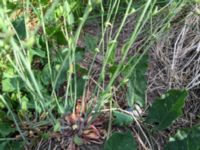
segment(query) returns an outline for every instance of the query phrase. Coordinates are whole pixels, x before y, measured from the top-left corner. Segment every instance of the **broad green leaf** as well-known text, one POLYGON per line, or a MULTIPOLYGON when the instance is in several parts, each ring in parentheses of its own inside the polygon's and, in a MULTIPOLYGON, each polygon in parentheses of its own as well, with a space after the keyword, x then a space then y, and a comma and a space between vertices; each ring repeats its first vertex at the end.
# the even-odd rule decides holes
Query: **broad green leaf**
MULTIPOLYGON (((78 97, 82 96, 84 89, 86 80, 85 80, 81 77, 76 77, 76 90, 77 94, 76 92, 77 97, 78 97)), ((73 85, 73 90, 74 88, 74 83, 73 85)))
POLYGON ((83 60, 85 52, 83 48, 78 47, 77 46, 75 55, 76 63, 78 63, 83 60))
POLYGON ((116 64, 117 65, 113 65, 109 67, 109 71, 110 79, 112 77, 117 69, 118 65, 116 64))
POLYGON ((24 85, 20 78, 19 77, 15 77, 13 78, 9 78, 3 79, 2 84, 2 91, 5 92, 11 92, 15 91, 19 88, 20 89, 24 87, 24 85))
POLYGON ((11 92, 15 91, 19 88, 20 89, 24 87, 24 83, 19 76, 16 75, 12 67, 8 67, 6 71, 4 72, 3 73, 2 87, 2 91, 5 92, 11 92))
POLYGON ((25 96, 23 96, 20 103, 21 103, 21 108, 23 111, 27 111, 28 109, 27 104, 28 106, 29 99, 25 96))
POLYGON ((2 141, 4 142, 0 142, 0 150, 5 150, 7 146, 8 142, 9 141, 2 141))
POLYGON ((14 22, 13 20, 13 23, 12 23, 20 39, 22 40, 26 38, 26 30, 24 17, 19 17, 21 18, 17 18, 14 22))
MULTIPOLYGON (((53 73, 54 79, 56 76, 57 80, 56 85, 55 84, 55 89, 58 91, 60 87, 67 79, 67 74, 69 71, 69 66, 70 66, 68 61, 64 62, 61 60, 55 59, 54 62, 53 69, 53 73), (58 79, 57 77, 58 73, 59 73, 58 79)), ((76 62, 76 66, 75 64, 76 69, 74 69, 72 68, 72 71, 76 70, 78 72, 77 74, 76 72, 77 80, 77 93, 81 93, 81 94, 83 93, 78 91, 82 91, 84 84, 82 77, 82 73, 83 72, 80 72, 80 67, 78 64, 83 60, 84 53, 84 49, 80 48, 77 48, 76 51, 75 56, 76 62), (79 75, 81 76, 78 76, 78 73, 79 75), (80 73, 81 75, 79 74, 80 73)), ((46 65, 43 70, 41 81, 42 81, 44 85, 48 85, 49 84, 51 80, 49 79, 51 78, 49 74, 46 73, 49 72, 48 65, 46 65)), ((75 82, 72 82, 72 86, 74 83, 75 82)), ((74 90, 74 85, 72 89, 74 90)), ((83 69, 81 70, 81 71, 83 71, 83 69)), ((71 66, 74 67, 73 65, 71 66)))
POLYGON ((104 149, 102 150, 135 150, 137 149, 135 140, 130 131, 126 131, 128 132, 116 132, 111 135, 111 136, 106 142, 104 146, 104 149))
POLYGON ((84 40, 85 45, 85 49, 88 51, 94 51, 97 46, 97 37, 94 36, 90 34, 86 34, 84 40))
MULTIPOLYGON (((60 26, 47 26, 47 30, 46 28, 47 32, 48 36, 49 34, 49 39, 50 37, 52 41, 53 38, 54 42, 55 40, 57 44, 64 45, 67 43, 66 39, 64 35, 60 26)), ((49 44, 53 44, 55 43, 51 43, 49 44)))
POLYGON ((126 126, 130 125, 133 121, 133 117, 129 115, 122 112, 117 111, 113 111, 114 121, 113 123, 116 125, 122 126, 126 126))
MULTIPOLYGON (((16 10, 16 9, 19 5, 19 3, 15 3, 11 1, 6 1, 7 12, 8 10, 9 12, 15 10, 16 10)), ((1 6, 3 6, 3 1, 0 2, 1 6)))
POLYGON ((74 22, 74 16, 71 9, 70 5, 68 1, 66 1, 65 0, 64 5, 63 9, 64 7, 63 13, 64 11, 64 16, 66 17, 67 23, 68 25, 72 25, 74 22))
POLYGON ((32 56, 36 56, 34 55, 41 57, 41 58, 45 58, 46 56, 46 52, 42 50, 37 49, 37 50, 32 49, 30 50, 29 50, 32 56))
POLYGON ((61 68, 62 66, 62 65, 58 63, 59 64, 55 64, 57 65, 53 68, 55 68, 54 71, 55 75, 56 73, 55 77, 56 77, 58 72, 60 73, 55 87, 57 91, 58 89, 59 91, 59 87, 66 81, 67 77, 67 72, 69 69, 69 65, 67 61, 66 63, 65 63, 63 68, 61 68), (61 72, 60 70, 61 69, 61 72))
POLYGON ((32 62, 34 56, 39 56, 37 57, 45 58, 46 54, 46 52, 38 49, 36 50, 32 49, 31 48, 28 52, 29 61, 32 62))
POLYGON ((3 137, 5 137, 12 133, 16 131, 16 129, 11 127, 11 124, 6 122, 0 122, 0 135, 3 137))
POLYGON ((47 64, 46 64, 43 69, 40 75, 40 80, 42 81, 43 85, 49 85, 51 81, 51 78, 49 69, 49 65, 47 64))
MULTIPOLYGON (((78 65, 76 65, 76 71, 77 69, 76 78, 76 96, 78 97, 82 96, 85 86, 86 80, 83 78, 86 73, 87 75, 87 71, 83 69, 78 65)), ((74 92, 75 86, 74 81, 72 85, 73 91, 74 93, 75 91, 74 92)))
POLYGON ((173 138, 171 138, 171 140, 165 145, 164 150, 200 150, 200 126, 199 125, 192 128, 185 129, 179 130, 173 138))
MULTIPOLYGON (((6 69, 3 73, 3 79, 10 78, 18 77, 14 71, 14 69, 10 66, 8 65, 6 69)), ((6 67, 6 66, 5 65, 5 67, 6 67)))
POLYGON ((165 94, 161 96, 161 98, 156 100, 153 104, 149 111, 149 113, 146 121, 149 123, 155 124, 154 125, 157 130, 161 130, 166 128, 170 125, 171 125, 173 121, 177 119, 178 117, 182 115, 182 109, 184 106, 185 100, 187 96, 187 91, 185 90, 177 90, 173 89, 175 90, 170 90, 165 94))
POLYGON ((134 107, 135 102, 136 103, 140 105, 141 107, 145 105, 145 98, 147 86, 147 78, 146 76, 148 64, 148 57, 149 56, 145 55, 137 62, 139 57, 140 56, 135 56, 135 57, 131 63, 130 64, 131 66, 127 68, 128 70, 132 68, 133 65, 134 67, 135 63, 137 63, 129 78, 128 85, 128 94, 127 96, 128 104, 130 107, 134 107))

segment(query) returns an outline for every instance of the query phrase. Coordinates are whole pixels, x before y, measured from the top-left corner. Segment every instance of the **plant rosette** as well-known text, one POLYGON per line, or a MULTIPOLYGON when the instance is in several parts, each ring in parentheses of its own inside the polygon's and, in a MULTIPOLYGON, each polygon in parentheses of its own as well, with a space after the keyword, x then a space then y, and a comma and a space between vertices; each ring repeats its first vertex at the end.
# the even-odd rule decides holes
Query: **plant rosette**
MULTIPOLYGON (((84 142, 80 142, 86 144, 93 143, 98 144, 102 144, 105 136, 106 135, 106 131, 104 130, 102 126, 104 122, 104 120, 100 118, 96 118, 93 122, 92 119, 93 119, 92 116, 90 116, 86 118, 84 117, 86 112, 86 101, 84 102, 81 97, 79 100, 78 98, 76 105, 75 110, 74 112, 70 114, 65 116, 64 119, 71 128, 73 133, 74 137, 78 137, 77 136, 80 138, 78 141, 82 140, 84 142)), ((77 142, 75 142, 73 143, 77 145, 77 142)), ((76 139, 78 138, 74 138, 76 139)), ((78 140, 74 140, 76 141, 78 140)), ((79 141, 78 143, 80 143, 79 141)), ((82 145, 81 143, 80 145, 82 145)))

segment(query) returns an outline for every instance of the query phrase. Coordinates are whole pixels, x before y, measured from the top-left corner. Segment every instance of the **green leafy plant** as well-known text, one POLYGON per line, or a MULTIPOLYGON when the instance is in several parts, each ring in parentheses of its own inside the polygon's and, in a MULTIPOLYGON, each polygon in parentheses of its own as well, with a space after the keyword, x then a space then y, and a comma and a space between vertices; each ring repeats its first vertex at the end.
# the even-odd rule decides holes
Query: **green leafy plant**
POLYGON ((136 147, 136 143, 130 131, 128 131, 123 133, 119 132, 114 132, 111 136, 106 142, 104 146, 104 149, 102 150, 114 150, 112 149, 119 150, 125 150, 123 149, 129 150, 133 150, 137 149, 136 147))
POLYGON ((184 105, 186 97, 187 97, 187 91, 185 90, 170 90, 165 94, 161 96, 161 98, 156 100, 153 104, 149 111, 148 116, 146 120, 149 124, 150 123, 154 124, 155 129, 160 130, 162 130, 168 127, 174 120, 182 115, 182 109, 184 105))
MULTIPOLYGON (((145 55, 141 57, 143 58, 138 57, 140 56, 135 56, 131 62, 130 61, 130 65, 132 65, 136 64, 136 65, 133 70, 130 74, 129 80, 128 83, 128 96, 127 94, 128 103, 130 107, 134 107, 134 104, 139 104, 141 106, 145 106, 146 102, 146 92, 145 92, 147 88, 147 81, 146 76, 148 65, 148 57, 149 56, 145 55), (141 59, 138 59, 139 58, 141 59)), ((127 69, 129 69, 128 67, 127 69)))
POLYGON ((132 116, 129 115, 119 111, 113 111, 114 120, 113 124, 116 125, 121 126, 125 126, 132 125, 130 124, 134 122, 132 121, 134 121, 132 116))
POLYGON ((195 127, 180 130, 179 129, 175 136, 171 137, 169 142, 166 144, 164 149, 167 150, 180 150, 178 149, 185 150, 199 150, 200 148, 199 139, 200 141, 200 130, 199 125, 198 125, 194 126, 195 127))

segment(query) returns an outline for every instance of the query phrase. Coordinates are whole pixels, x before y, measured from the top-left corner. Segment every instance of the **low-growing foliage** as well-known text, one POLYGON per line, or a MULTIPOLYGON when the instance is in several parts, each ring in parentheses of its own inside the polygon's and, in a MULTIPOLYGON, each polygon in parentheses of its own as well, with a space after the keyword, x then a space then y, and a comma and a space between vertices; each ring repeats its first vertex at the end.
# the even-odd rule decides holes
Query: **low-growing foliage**
POLYGON ((134 120, 135 119, 131 116, 122 112, 118 111, 113 111, 113 115, 115 119, 114 120, 113 124, 115 125, 122 126, 127 126, 132 124, 134 120))
MULTIPOLYGON (((142 56, 135 56, 132 61, 131 61, 129 65, 132 66, 127 68, 129 71, 129 69, 133 69, 133 70, 130 74, 128 85, 128 94, 127 98, 129 106, 132 107, 136 104, 138 104, 142 107, 144 107, 146 103, 146 92, 145 92, 147 88, 147 74, 148 60, 148 56, 146 55, 142 56), (134 68, 132 67, 133 65, 134 67, 134 68)), ((125 75, 126 73, 128 71, 125 71, 125 75)))
MULTIPOLYGON (((105 141, 104 150, 120 150, 124 149, 129 150, 137 149, 138 143, 131 129, 136 125, 147 141, 150 150, 151 144, 143 129, 147 126, 151 126, 148 134, 165 130, 179 117, 183 114, 182 110, 187 96, 187 90, 169 90, 148 108, 147 95, 147 80, 149 59, 148 52, 156 41, 170 29, 176 15, 186 6, 190 4, 187 0, 144 0, 140 1, 114 0, 105 1, 101 0, 57 0, 21 1, 1 0, 0 5, 0 125, 0 149, 39 149, 36 144, 42 146, 41 142, 53 141, 54 145, 60 144, 63 149, 74 149, 78 146, 90 143, 101 143, 105 141), (133 28, 126 39, 121 40, 124 29, 132 16, 134 21, 133 28), (146 118, 142 113, 147 110, 146 118), (114 130, 122 130, 117 132, 114 130)), ((197 126, 183 131, 179 131, 173 140, 168 142, 164 149, 182 149, 191 150, 199 149, 199 130, 197 126)))
POLYGON ((114 132, 111 136, 108 141, 106 141, 104 148, 104 150, 114 150, 112 149, 119 150, 125 150, 123 149, 129 150, 133 150, 137 149, 136 147, 136 143, 133 137, 133 136, 130 131, 128 131, 123 133, 119 132, 114 132))
POLYGON ((195 127, 180 130, 179 129, 175 136, 170 138, 170 141, 166 144, 165 149, 166 150, 180 150, 178 149, 185 150, 199 150, 200 148, 199 140, 200 138, 200 134, 199 125, 198 125, 194 126, 195 127))
POLYGON ((146 120, 149 124, 150 123, 154 124, 156 130, 162 130, 166 128, 175 120, 182 115, 182 110, 184 106, 185 100, 187 95, 187 91, 185 90, 170 90, 165 94, 161 96, 161 98, 155 101, 149 111, 148 116, 146 120))

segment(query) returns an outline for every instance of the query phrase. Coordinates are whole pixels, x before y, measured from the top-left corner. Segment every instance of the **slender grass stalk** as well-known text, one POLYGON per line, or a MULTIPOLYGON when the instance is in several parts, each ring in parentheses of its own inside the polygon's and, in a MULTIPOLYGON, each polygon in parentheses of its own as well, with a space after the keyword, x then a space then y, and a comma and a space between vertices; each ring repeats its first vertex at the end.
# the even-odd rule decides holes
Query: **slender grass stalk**
MULTIPOLYGON (((89 14, 92 10, 92 8, 91 1, 89 1, 87 6, 85 10, 85 12, 82 18, 80 19, 81 21, 77 29, 75 35, 73 40, 72 38, 72 42, 70 46, 69 46, 72 51, 72 56, 71 54, 72 58, 71 56, 72 59, 70 63, 69 64, 70 70, 69 68, 70 72, 69 70, 69 77, 70 75, 69 79, 71 79, 71 76, 73 72, 74 74, 74 81, 73 79, 74 87, 74 92, 75 90, 74 99, 74 108, 73 106, 74 110, 72 111, 75 111, 75 104, 76 104, 75 102, 77 98, 76 93, 77 95, 76 87, 77 89, 76 84, 77 86, 76 81, 77 83, 76 78, 76 71, 75 67, 76 63, 75 56, 77 44, 81 31, 82 28, 89 15, 89 14)), ((67 100, 69 99, 65 98, 65 105, 64 105, 66 108, 67 104, 67 100)), ((68 91, 65 92, 68 93, 68 91)), ((69 82, 72 80, 68 81, 69 82)), ((69 89, 68 87, 67 90, 69 89)), ((67 96, 66 93, 65 95, 67 96)))
MULTIPOLYGON (((114 24, 118 22, 116 21, 117 17, 118 12, 119 14, 120 0, 117 0, 117 2, 114 14, 113 13, 112 22, 111 23, 112 27, 110 31, 109 38, 109 40, 111 40, 113 35, 112 36, 113 32, 113 26, 116 25, 114 24)), ((118 32, 117 31, 117 33, 118 33, 118 32)))
POLYGON ((103 63, 101 75, 100 75, 103 80, 104 80, 105 76, 105 72, 106 68, 105 70, 107 64, 112 52, 113 52, 114 49, 115 51, 116 42, 117 44, 117 39, 127 18, 131 7, 132 1, 133 0, 129 1, 129 3, 124 16, 121 24, 114 39, 111 44, 110 48, 108 49, 107 50, 105 55, 106 57, 104 59, 104 63, 103 63))
MULTIPOLYGON (((134 30, 131 36, 129 41, 125 43, 122 49, 123 53, 122 59, 118 65, 116 70, 114 74, 110 80, 106 89, 105 93, 111 90, 111 88, 117 76, 119 75, 120 71, 121 70, 127 56, 129 50, 132 45, 136 39, 139 33, 149 17, 148 17, 145 19, 144 19, 145 15, 146 14, 148 10, 151 5, 152 0, 148 0, 146 3, 144 8, 141 14, 134 30), (142 20, 145 20, 147 20, 143 22, 142 22, 142 20)), ((121 26, 120 25, 119 30, 114 39, 114 42, 116 42, 120 32, 121 32, 121 30, 124 25, 126 18, 127 18, 130 11, 130 6, 131 8, 132 1, 130 1, 126 12, 123 19, 121 26)), ((111 53, 114 49, 115 44, 112 44, 110 49, 108 49, 106 56, 105 60, 104 58, 104 63, 102 69, 101 75, 104 74, 105 74, 105 68, 106 66, 111 53)), ((107 99, 104 98, 104 95, 102 98, 101 96, 98 104, 96 108, 97 112, 100 109, 107 100, 107 99)), ((152 5, 151 9, 153 9, 155 2, 152 5)), ((149 12, 148 13, 149 15, 149 12)))
POLYGON ((19 56, 20 60, 22 61, 23 65, 26 69, 26 71, 27 71, 33 85, 34 89, 38 95, 40 100, 39 101, 40 104, 44 112, 48 112, 49 113, 49 117, 50 117, 52 121, 55 121, 55 119, 53 115, 50 111, 45 104, 46 102, 44 101, 46 101, 42 93, 41 92, 38 84, 34 74, 32 70, 29 62, 26 58, 21 52, 19 48, 16 43, 15 43, 13 39, 11 39, 11 44, 13 47, 13 51, 17 51, 16 52, 19 56))
MULTIPOLYGON (((11 40, 11 44, 13 47, 13 51, 15 51, 19 56, 19 57, 21 60, 24 66, 27 70, 33 83, 34 87, 36 90, 39 96, 43 101, 44 97, 39 88, 38 84, 36 80, 33 72, 32 71, 30 64, 28 60, 27 61, 25 56, 23 56, 23 55, 19 49, 19 48, 14 41, 15 40, 11 40)), ((45 109, 44 105, 44 101, 42 104, 41 102, 43 109, 45 109)))
MULTIPOLYGON (((151 4, 152 0, 148 0, 146 3, 142 13, 141 13, 140 17, 132 34, 129 41, 127 43, 126 42, 122 48, 123 55, 121 60, 116 70, 107 87, 109 89, 112 85, 114 81, 119 74, 120 70, 123 65, 126 58, 129 50, 132 45, 136 39, 139 32, 139 30, 140 32, 143 26, 144 26, 145 22, 143 22, 145 15, 146 14, 148 9, 151 4)), ((152 5, 156 3, 154 1, 154 3, 152 5)), ((144 19, 147 20, 147 19, 148 18, 144 19)))
POLYGON ((47 55, 48 67, 51 79, 51 82, 53 86, 52 72, 51 66, 50 51, 48 42, 46 30, 44 17, 43 10, 41 5, 41 1, 39 0, 40 14, 42 15, 40 15, 42 26, 42 30, 43 28, 45 42, 47 55))
MULTIPOLYGON (((127 73, 124 77, 124 80, 126 80, 131 74, 135 68, 135 67, 142 58, 147 52, 155 41, 158 40, 158 39, 164 32, 168 27, 170 23, 174 18, 179 11, 180 11, 182 7, 180 6, 176 6, 178 7, 175 7, 177 11, 175 12, 177 13, 171 12, 163 19, 163 23, 161 23, 161 25, 156 28, 152 31, 150 32, 153 32, 149 35, 148 39, 146 39, 145 43, 138 49, 138 53, 139 52, 143 50, 142 54, 140 56, 136 61, 135 63, 127 73), (153 39, 155 40, 152 40, 153 39)), ((122 81, 118 86, 118 89, 123 83, 122 81)), ((133 59, 134 58, 130 58, 129 62, 131 62, 133 59)), ((127 63, 127 65, 130 65, 130 63, 127 63)), ((156 15, 155 13, 154 15, 156 15)))
POLYGON ((25 24, 25 28, 26 34, 26 39, 29 39, 30 38, 28 26, 28 21, 30 16, 29 15, 29 11, 30 11, 29 7, 30 3, 29 5, 29 0, 25 0, 27 1, 23 2, 23 6, 25 11, 23 12, 24 16, 23 14, 24 18, 25 22, 24 20, 25 24))

